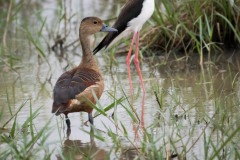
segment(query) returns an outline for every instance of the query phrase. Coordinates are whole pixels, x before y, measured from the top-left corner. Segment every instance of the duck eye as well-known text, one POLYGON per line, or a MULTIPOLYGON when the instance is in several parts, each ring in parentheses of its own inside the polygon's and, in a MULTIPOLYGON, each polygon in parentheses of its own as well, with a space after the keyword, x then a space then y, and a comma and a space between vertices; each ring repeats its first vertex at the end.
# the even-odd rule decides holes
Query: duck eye
POLYGON ((95 21, 92 23, 96 24, 99 22, 95 21))

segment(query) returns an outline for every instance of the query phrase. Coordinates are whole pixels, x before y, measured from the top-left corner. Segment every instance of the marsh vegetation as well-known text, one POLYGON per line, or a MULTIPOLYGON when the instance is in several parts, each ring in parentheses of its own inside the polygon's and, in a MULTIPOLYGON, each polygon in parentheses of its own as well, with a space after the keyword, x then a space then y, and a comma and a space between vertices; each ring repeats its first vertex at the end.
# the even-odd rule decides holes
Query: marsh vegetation
MULTIPOLYGON (((63 72, 72 68, 80 63, 81 53, 78 38, 78 29, 80 20, 87 16, 98 16, 105 20, 110 26, 118 14, 124 1, 105 0, 99 1, 90 0, 74 1, 61 0, 53 2, 47 1, 0 0, 0 41, 0 100, 0 159, 144 159, 163 159, 171 157, 177 159, 240 159, 240 109, 240 79, 239 75, 240 67, 239 49, 240 35, 240 1, 209 0, 187 1, 161 0, 156 0, 156 8, 153 17, 144 27, 141 39, 141 67, 147 93, 146 94, 143 115, 141 110, 142 92, 133 64, 132 69, 134 94, 132 102, 129 98, 129 90, 124 52, 129 44, 129 40, 123 40, 119 46, 95 55, 103 73, 106 86, 103 95, 94 108, 94 128, 85 125, 87 114, 83 113, 70 114, 72 129, 70 135, 66 134, 65 122, 63 117, 57 117, 51 114, 52 96, 53 86, 58 78, 63 72), (141 120, 145 120, 142 127, 141 120)), ((99 42, 104 34, 97 34, 95 44, 99 42)))

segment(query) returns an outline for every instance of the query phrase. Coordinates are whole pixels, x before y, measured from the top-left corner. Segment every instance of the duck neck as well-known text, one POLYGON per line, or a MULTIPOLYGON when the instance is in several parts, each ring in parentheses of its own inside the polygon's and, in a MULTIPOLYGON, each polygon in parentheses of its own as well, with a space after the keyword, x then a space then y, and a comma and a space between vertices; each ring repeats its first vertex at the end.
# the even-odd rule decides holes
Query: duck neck
POLYGON ((91 49, 91 41, 92 37, 89 35, 87 35, 83 33, 81 34, 80 32, 80 35, 79 35, 82 48, 82 58, 81 62, 79 66, 93 69, 98 69, 98 66, 91 49))

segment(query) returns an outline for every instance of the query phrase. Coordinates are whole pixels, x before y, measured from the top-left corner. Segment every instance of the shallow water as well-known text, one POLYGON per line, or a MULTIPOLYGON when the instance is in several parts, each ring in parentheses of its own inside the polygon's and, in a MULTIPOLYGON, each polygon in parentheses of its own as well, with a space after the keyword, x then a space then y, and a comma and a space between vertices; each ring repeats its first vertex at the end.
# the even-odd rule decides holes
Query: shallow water
MULTIPOLYGON (((71 126, 72 130, 69 139, 66 138, 66 131, 64 119, 51 114, 52 96, 53 87, 57 79, 65 70, 68 70, 80 63, 81 55, 80 45, 76 50, 71 47, 65 51, 63 57, 57 55, 47 47, 54 44, 53 37, 49 36, 49 32, 53 31, 54 36, 66 32, 64 31, 65 25, 61 21, 60 25, 57 20, 61 11, 57 2, 35 2, 33 1, 25 6, 32 9, 26 10, 22 9, 19 13, 18 19, 9 32, 7 51, 13 56, 17 58, 14 62, 13 70, 3 63, 0 76, 0 93, 1 101, 0 108, 4 113, 0 125, 3 125, 11 115, 9 111, 9 106, 13 113, 26 101, 26 106, 18 113, 17 122, 20 126, 29 116, 30 105, 35 111, 41 106, 40 113, 34 120, 34 127, 37 129, 43 127, 50 119, 50 124, 52 131, 48 138, 47 142, 51 150, 54 149, 54 153, 51 159, 57 159, 62 154, 68 152, 68 147, 73 145, 80 150, 76 151, 75 158, 80 158, 84 156, 80 153, 86 151, 86 153, 94 155, 96 160, 108 156, 112 159, 118 157, 115 155, 108 155, 108 151, 113 147, 112 141, 106 132, 108 127, 115 132, 119 132, 111 117, 113 110, 108 111, 109 118, 101 115, 94 119, 94 125, 106 139, 105 143, 95 138, 94 140, 85 131, 90 131, 90 127, 83 125, 87 118, 87 113, 78 113, 70 114, 71 126), (22 30, 23 26, 28 26, 29 31, 45 53, 46 58, 41 58, 37 49, 29 41, 22 30), (40 30, 42 22, 35 18, 39 14, 44 20, 46 17, 46 24, 40 37, 34 35, 40 30), (90 147, 92 149, 91 153, 88 153, 90 147)), ((237 56, 239 51, 228 51, 227 57, 219 54, 216 58, 212 57, 218 63, 205 63, 204 70, 200 70, 196 60, 189 60, 193 62, 186 62, 183 60, 169 59, 167 64, 164 56, 144 58, 141 65, 146 91, 144 110, 144 125, 146 129, 152 129, 149 127, 160 119, 163 123, 157 124, 153 131, 156 139, 164 139, 156 142, 161 146, 166 144, 162 141, 172 137, 175 146, 180 153, 185 145, 187 149, 191 148, 187 155, 191 159, 204 159, 203 132, 207 135, 214 134, 215 142, 225 137, 223 135, 212 131, 213 127, 223 114, 228 119, 221 122, 229 126, 239 126, 239 108, 240 85, 239 72, 239 66, 240 58, 237 56), (154 91, 162 100, 161 106, 159 106, 154 91), (208 117, 214 117, 213 121, 209 121, 208 117), (177 124, 181 124, 181 127, 176 130, 177 124)), ((118 99, 130 93, 125 60, 125 56, 118 56, 114 62, 110 65, 111 58, 110 53, 104 53, 102 52, 96 55, 99 64, 103 73, 105 81, 105 90, 98 106, 107 106, 113 102, 110 94, 115 95, 118 99)), ((74 15, 70 22, 66 28, 67 31, 71 30, 64 44, 68 44, 77 39, 78 31, 78 24, 83 17, 92 15, 96 15, 104 19, 113 18, 117 13, 121 5, 117 4, 112 0, 106 1, 97 1, 89 0, 77 1, 73 0, 66 3, 66 10, 69 16, 74 15)), ((141 142, 136 139, 132 121, 125 109, 119 104, 116 109, 117 118, 125 127, 129 134, 130 139, 138 146, 141 142)), ((141 119, 141 114, 142 92, 137 74, 133 64, 131 65, 134 94, 133 106, 141 119)), ((126 148, 131 146, 128 140, 124 138, 121 140, 126 148)), ((99 41, 104 34, 97 34, 97 41, 99 41)), ((134 157, 135 153, 130 153, 128 159, 134 157)), ((122 104, 129 105, 126 99, 122 104)), ((140 140, 143 132, 139 131, 140 140)))

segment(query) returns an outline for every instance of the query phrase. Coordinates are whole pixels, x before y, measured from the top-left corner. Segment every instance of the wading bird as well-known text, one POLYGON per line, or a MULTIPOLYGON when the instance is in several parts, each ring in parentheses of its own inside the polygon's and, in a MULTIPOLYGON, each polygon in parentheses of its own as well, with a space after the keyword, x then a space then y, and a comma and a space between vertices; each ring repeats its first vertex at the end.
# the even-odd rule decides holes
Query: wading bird
POLYGON ((113 28, 106 26, 102 21, 102 20, 96 17, 85 17, 81 22, 79 30, 79 38, 81 43, 82 49, 82 59, 79 65, 75 68, 62 74, 58 79, 55 85, 53 93, 53 97, 54 99, 52 107, 52 113, 55 113, 57 115, 64 114, 66 118, 66 123, 68 128, 70 128, 70 121, 67 114, 74 112, 88 112, 89 123, 93 124, 93 120, 92 113, 93 109, 89 103, 96 104, 96 97, 99 99, 104 89, 104 82, 97 63, 93 55, 91 45, 91 40, 94 33, 101 32, 116 32, 117 30, 113 28))
POLYGON ((130 84, 130 89, 132 93, 132 85, 130 69, 130 60, 132 49, 134 42, 136 43, 134 62, 137 70, 144 93, 145 93, 145 89, 139 64, 138 56, 139 46, 139 33, 144 23, 150 18, 154 11, 154 0, 128 0, 124 6, 123 7, 114 25, 113 24, 113 28, 115 28, 119 31, 117 32, 108 33, 104 38, 94 50, 94 54, 95 54, 100 50, 103 48, 108 48, 120 39, 133 32, 133 35, 131 43, 126 60, 127 65, 128 69, 128 76, 130 84))

